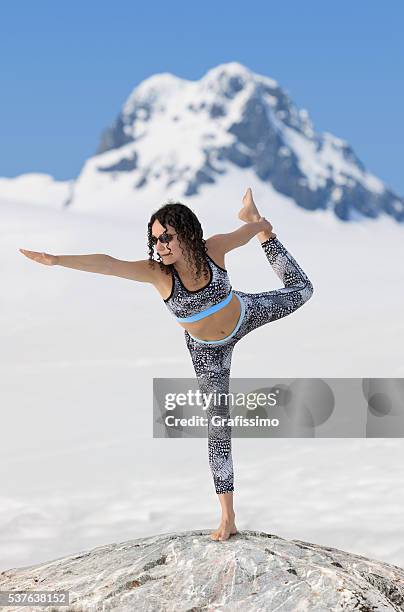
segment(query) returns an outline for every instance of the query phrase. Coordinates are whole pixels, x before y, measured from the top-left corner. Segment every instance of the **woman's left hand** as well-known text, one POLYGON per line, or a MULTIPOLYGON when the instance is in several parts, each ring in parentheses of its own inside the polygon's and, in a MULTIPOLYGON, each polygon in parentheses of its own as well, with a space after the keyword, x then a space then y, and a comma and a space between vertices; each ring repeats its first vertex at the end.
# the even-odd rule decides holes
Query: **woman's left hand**
POLYGON ((262 228, 260 231, 267 231, 271 236, 272 237, 276 237, 276 234, 273 233, 273 227, 269 221, 264 217, 260 217, 259 222, 261 224, 262 228))

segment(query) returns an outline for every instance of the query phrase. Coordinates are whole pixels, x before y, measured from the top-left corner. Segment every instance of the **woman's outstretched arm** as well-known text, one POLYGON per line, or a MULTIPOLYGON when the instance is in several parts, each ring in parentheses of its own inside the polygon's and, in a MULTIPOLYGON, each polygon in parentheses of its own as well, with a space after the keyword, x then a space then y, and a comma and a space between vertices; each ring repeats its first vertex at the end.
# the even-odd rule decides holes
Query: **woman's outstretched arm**
POLYGON ((37 252, 24 249, 19 249, 25 256, 39 263, 46 265, 58 265, 84 271, 105 274, 109 274, 109 256, 104 254, 74 255, 54 255, 43 252, 37 252))
POLYGON ((273 231, 272 225, 262 216, 259 221, 244 223, 241 227, 234 231, 223 234, 216 234, 209 239, 214 248, 221 252, 223 255, 230 251, 246 244, 255 236, 261 233, 266 233, 265 238, 276 237, 273 231))
POLYGON ((46 265, 58 265, 83 271, 116 276, 142 282, 153 282, 155 278, 155 265, 149 266, 149 260, 128 261, 120 260, 108 255, 104 254, 72 255, 54 255, 43 252, 37 252, 23 249, 19 249, 25 256, 39 263, 46 265))

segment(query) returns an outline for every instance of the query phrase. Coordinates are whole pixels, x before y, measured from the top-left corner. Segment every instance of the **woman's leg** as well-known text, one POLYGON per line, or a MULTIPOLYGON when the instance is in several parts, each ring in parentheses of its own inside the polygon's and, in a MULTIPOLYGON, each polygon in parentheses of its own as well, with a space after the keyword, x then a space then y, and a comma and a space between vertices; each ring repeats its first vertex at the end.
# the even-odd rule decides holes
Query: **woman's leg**
POLYGON ((294 312, 310 299, 313 294, 313 286, 306 274, 280 241, 276 237, 262 241, 261 246, 271 267, 284 284, 284 288, 256 293, 236 292, 245 303, 245 316, 240 328, 234 337, 237 341, 251 331, 265 324, 289 315, 294 312))
POLYGON ((230 414, 228 402, 225 397, 218 394, 228 394, 233 343, 221 345, 211 345, 201 344, 191 338, 189 334, 185 333, 186 343, 191 356, 200 391, 208 396, 210 393, 214 394, 210 402, 206 402, 207 406, 206 413, 208 421, 208 441, 209 461, 212 473, 216 494, 226 493, 234 490, 234 479, 231 449, 231 427, 227 425, 213 425, 212 421, 213 417, 228 418, 230 414))
MULTIPOLYGON (((263 231, 256 235, 272 268, 285 286, 281 289, 253 294, 236 291, 244 301, 246 308, 246 314, 241 328, 236 335, 239 339, 248 332, 271 321, 287 316, 303 305, 313 294, 313 286, 306 274, 292 256, 274 234, 263 231)), ((238 217, 247 223, 259 220, 261 216, 253 200, 251 188, 248 188, 242 200, 243 206, 238 217)))
POLYGON ((191 356, 200 391, 208 396, 212 394, 210 401, 205 401, 208 424, 208 456, 215 489, 222 509, 222 519, 220 528, 211 535, 212 539, 227 539, 231 533, 237 532, 234 522, 235 515, 233 507, 234 475, 231 447, 231 426, 226 424, 226 420, 230 417, 229 402, 229 385, 232 354, 235 342, 231 339, 227 344, 217 345, 197 343, 185 330, 186 343, 191 356), (220 421, 216 425, 213 420, 215 416, 220 421))

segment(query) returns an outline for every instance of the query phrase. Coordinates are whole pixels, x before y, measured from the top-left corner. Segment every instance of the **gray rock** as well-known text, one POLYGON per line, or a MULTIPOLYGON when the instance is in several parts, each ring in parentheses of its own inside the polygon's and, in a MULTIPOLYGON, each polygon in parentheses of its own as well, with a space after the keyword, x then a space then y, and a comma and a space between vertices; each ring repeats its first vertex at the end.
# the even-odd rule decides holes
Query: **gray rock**
MULTIPOLYGON (((284 612, 381 611, 404 611, 404 570, 397 566, 336 549, 297 540, 286 540, 275 535, 257 531, 242 531, 223 543, 210 540, 211 530, 196 530, 180 533, 168 533, 104 546, 34 566, 7 570, 0 573, 0 590, 70 590, 70 603, 68 607, 35 607, 34 610, 61 611, 136 611, 193 612, 218 610, 232 612, 280 611, 284 612)), ((29 607, 15 607, 1 609, 28 612, 29 607)))
POLYGON ((106 166, 97 166, 97 172, 130 172, 137 168, 138 162, 138 156, 136 152, 134 152, 131 157, 127 158, 122 158, 117 162, 113 164, 106 166))
POLYGON ((113 123, 111 127, 105 129, 101 135, 100 143, 96 151, 96 155, 103 152, 120 147, 128 143, 133 141, 133 137, 125 132, 126 125, 130 125, 129 120, 120 113, 113 123))

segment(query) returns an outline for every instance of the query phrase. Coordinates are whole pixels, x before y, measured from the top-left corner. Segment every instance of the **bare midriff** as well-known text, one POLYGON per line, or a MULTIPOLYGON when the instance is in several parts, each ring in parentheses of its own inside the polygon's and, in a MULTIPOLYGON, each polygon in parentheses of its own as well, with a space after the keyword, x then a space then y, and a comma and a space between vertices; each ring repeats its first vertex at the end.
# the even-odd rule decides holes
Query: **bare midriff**
POLYGON ((239 300, 234 292, 231 301, 224 307, 218 311, 204 318, 194 322, 188 323, 178 323, 194 337, 205 341, 220 340, 231 334, 236 326, 240 316, 241 308, 239 300))

